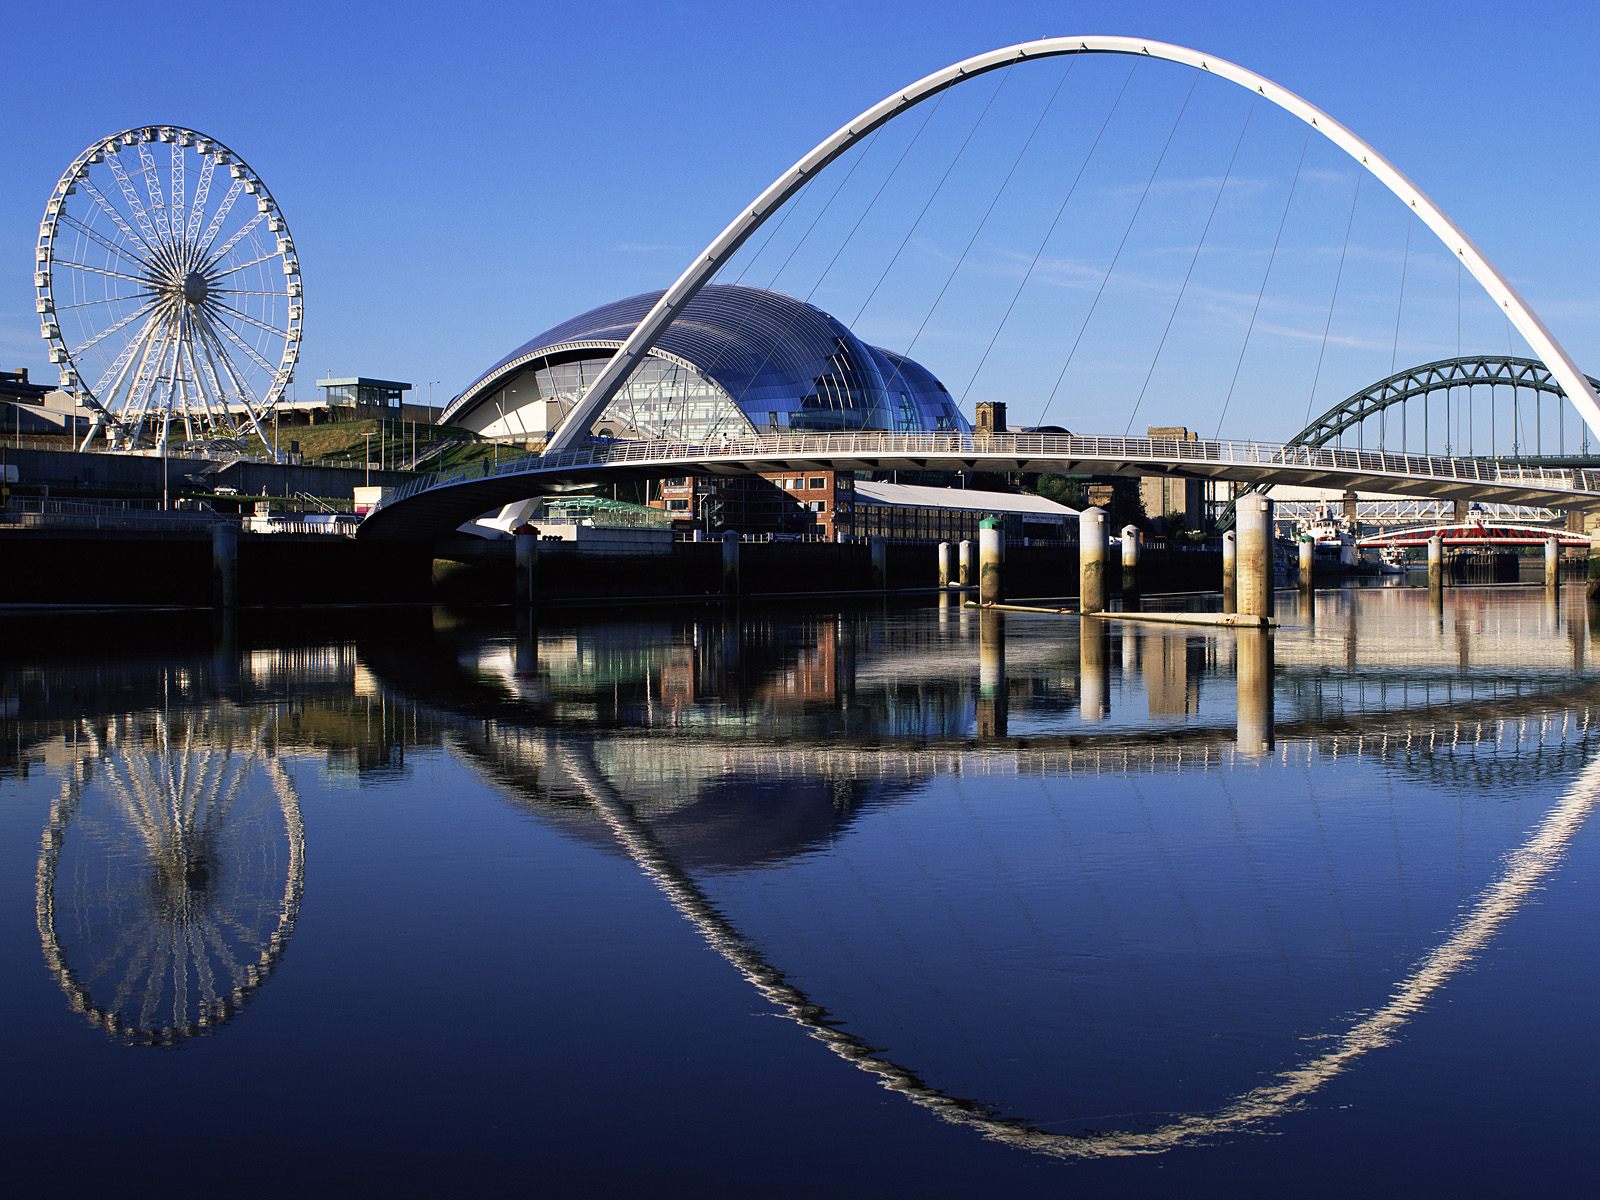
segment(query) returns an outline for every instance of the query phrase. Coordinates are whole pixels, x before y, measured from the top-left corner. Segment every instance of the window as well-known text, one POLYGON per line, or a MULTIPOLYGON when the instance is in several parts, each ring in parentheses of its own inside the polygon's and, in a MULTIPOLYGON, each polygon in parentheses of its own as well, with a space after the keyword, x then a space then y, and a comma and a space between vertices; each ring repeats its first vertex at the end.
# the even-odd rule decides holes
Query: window
POLYGON ((817 513, 824 513, 826 510, 826 502, 818 500, 809 502, 808 507, 810 512, 817 513))
POLYGON ((813 489, 821 489, 826 487, 827 482, 825 477, 810 477, 807 481, 807 487, 813 489))
POLYGON ((666 501, 666 509, 669 511, 688 511, 691 502, 687 499, 670 499, 666 501))

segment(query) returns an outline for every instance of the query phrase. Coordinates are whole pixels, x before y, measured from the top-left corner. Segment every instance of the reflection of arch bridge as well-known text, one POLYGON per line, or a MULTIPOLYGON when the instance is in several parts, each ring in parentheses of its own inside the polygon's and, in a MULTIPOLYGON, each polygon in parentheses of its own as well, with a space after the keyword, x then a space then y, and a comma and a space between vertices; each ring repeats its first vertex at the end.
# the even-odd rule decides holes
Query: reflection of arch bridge
MULTIPOLYGON (((548 773, 558 775, 587 803, 618 845, 703 939, 770 1003, 845 1062, 871 1075, 879 1084, 949 1122, 978 1130, 985 1137, 1053 1158, 1075 1159, 1155 1154, 1223 1134, 1246 1131, 1297 1107, 1365 1054, 1389 1045, 1402 1029, 1459 970, 1468 965, 1553 870, 1600 800, 1600 763, 1589 756, 1574 781, 1516 851, 1506 857, 1503 871, 1473 900, 1437 947, 1418 958, 1378 1008, 1327 1039, 1317 1039, 1320 1050, 1214 1110, 1174 1116, 1154 1128, 1073 1134, 1041 1129, 1022 1119, 1000 1115, 987 1103, 950 1094, 861 1039, 774 965, 708 895, 700 883, 676 861, 637 812, 633 793, 607 779, 586 746, 552 734, 531 732, 523 750, 533 752, 548 773)), ((1588 740, 1589 721, 1585 719, 1544 729, 1544 738, 1588 740)))
MULTIPOLYGON (((1222 744, 1232 732, 1213 728, 1132 740, 1126 734, 1031 738, 1013 745, 928 747, 922 739, 906 745, 828 742, 814 747, 753 737, 716 739, 697 727, 693 737, 549 728, 538 713, 482 684, 456 691, 458 734, 446 738, 463 757, 481 765, 485 779, 518 799, 582 809, 719 955, 788 1020, 877 1083, 941 1118, 1029 1152, 1065 1159, 1154 1154, 1221 1135, 1254 1129, 1303 1103, 1362 1057, 1393 1042, 1405 1024, 1481 951, 1558 864, 1600 800, 1600 773, 1594 756, 1600 693, 1594 684, 1552 687, 1536 695, 1480 697, 1412 712, 1387 708, 1368 721, 1308 719, 1293 728, 1306 741, 1280 750, 1289 762, 1304 754, 1306 765, 1372 758, 1429 774, 1439 765, 1469 777, 1486 765, 1503 768, 1503 780, 1561 779, 1565 789, 1433 949, 1419 956, 1374 1009, 1314 1043, 1316 1050, 1215 1107, 1166 1119, 1154 1127, 1076 1134, 1046 1130, 942 1087, 874 1045, 773 962, 696 877, 660 816, 679 810, 695 785, 761 776, 795 792, 801 780, 870 781, 913 785, 937 775, 1130 774, 1262 768, 1265 761, 1222 744)), ((769 825, 773 814, 758 805, 753 819, 769 825)))

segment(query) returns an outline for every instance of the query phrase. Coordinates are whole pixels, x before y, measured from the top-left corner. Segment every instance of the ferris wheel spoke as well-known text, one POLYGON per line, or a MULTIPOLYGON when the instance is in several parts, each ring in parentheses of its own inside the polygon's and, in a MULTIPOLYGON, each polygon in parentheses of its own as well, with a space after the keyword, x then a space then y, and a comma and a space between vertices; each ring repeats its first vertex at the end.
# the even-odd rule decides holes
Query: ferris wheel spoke
POLYGON ((163 322, 164 305, 154 310, 136 335, 127 343, 122 352, 97 383, 92 393, 103 407, 110 407, 136 357, 140 355, 163 322))
POLYGON ((288 298, 286 291, 259 290, 226 288, 209 288, 210 294, 245 295, 263 296, 284 299, 288 298))
MULTIPOLYGON (((220 278, 220 275, 214 275, 212 269, 226 259, 227 255, 243 239, 254 231, 265 218, 265 212, 258 212, 233 233, 225 243, 214 252, 208 255, 204 267, 206 274, 214 278, 220 278)), ((267 255, 256 261, 263 261, 279 253, 276 249, 272 254, 267 255)))
POLYGON ((230 186, 216 212, 213 216, 197 249, 197 255, 202 257, 207 253, 208 248, 219 232, 238 197, 243 191, 244 181, 236 178, 230 186))
POLYGON ((172 321, 170 315, 163 323, 154 341, 146 350, 129 390, 123 412, 135 422, 138 434, 142 434, 144 424, 147 418, 150 398, 154 389, 160 365, 166 358, 168 345, 171 340, 172 321))
POLYGON ((82 354, 93 347, 106 338, 116 333, 141 316, 148 313, 159 301, 153 297, 139 307, 81 345, 76 348, 77 353, 82 354))
POLYGON ((186 155, 178 139, 173 140, 170 151, 170 168, 171 198, 169 222, 172 242, 182 248, 182 232, 179 227, 186 213, 185 196, 186 183, 185 178, 186 155))
POLYGON ((155 252, 154 248, 128 224, 123 214, 110 203, 92 181, 86 177, 79 182, 83 189, 121 232, 129 239, 130 243, 137 243, 153 256, 155 252))
POLYGON ((232 275, 280 256, 282 252, 275 250, 256 258, 221 271, 213 272, 208 272, 208 281, 214 281, 232 275))
POLYGON ((129 175, 115 154, 106 156, 106 162, 148 246, 156 253, 162 241, 129 175))
POLYGON ((207 298, 207 308, 218 309, 262 331, 278 337, 285 337, 285 331, 267 324, 248 314, 212 296, 207 298))
POLYGON ((158 175, 153 154, 148 143, 140 141, 138 150, 142 171, 150 204, 149 209, 154 219, 163 244, 172 249, 176 249, 167 212, 164 190, 158 175))
POLYGON ((151 263, 141 254, 136 252, 137 242, 120 245, 111 241, 98 231, 74 218, 69 214, 63 213, 60 219, 96 242, 112 254, 143 267, 149 267, 151 263))
POLYGON ((149 286, 155 282, 148 278, 142 278, 111 270, 61 259, 55 259, 56 265, 121 279, 143 285, 149 286))
POLYGON ((207 321, 196 323, 203 338, 209 345, 213 354, 234 387, 234 393, 242 405, 249 407, 255 399, 253 391, 228 352, 227 348, 216 334, 216 325, 207 321))
POLYGON ((203 154, 200 172, 186 224, 184 239, 186 245, 193 249, 196 245, 196 240, 208 199, 210 186, 217 160, 216 154, 203 154))
MULTIPOLYGON (((218 376, 214 361, 212 360, 209 348, 201 337, 199 344, 200 353, 198 365, 201 369, 201 392, 209 407, 213 398, 226 412, 226 395, 218 376), (206 382, 210 384, 210 392, 206 394, 205 387, 206 382)), ((196 361, 196 345, 192 341, 188 347, 192 362, 196 361)))
POLYGON ((241 339, 238 335, 224 320, 214 319, 210 323, 210 327, 215 331, 219 331, 223 334, 258 367, 270 375, 275 374, 276 369, 252 347, 241 339))
POLYGON ((79 302, 53 306, 57 313, 76 309, 123 302, 137 302, 141 304, 151 303, 159 301, 160 297, 151 292, 147 291, 128 295, 119 295, 93 298, 79 302))

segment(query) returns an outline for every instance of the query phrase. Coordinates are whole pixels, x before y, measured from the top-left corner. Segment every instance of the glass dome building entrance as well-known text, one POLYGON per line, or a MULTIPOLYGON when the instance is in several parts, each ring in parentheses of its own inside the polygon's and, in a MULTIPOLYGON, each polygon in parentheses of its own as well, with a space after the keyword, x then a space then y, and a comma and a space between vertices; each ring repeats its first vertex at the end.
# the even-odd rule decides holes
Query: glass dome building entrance
MULTIPOLYGON (((706 287, 666 332, 592 429, 595 435, 622 439, 669 438, 700 442, 766 432, 849 432, 853 431, 966 432, 971 428, 938 378, 914 360, 866 344, 835 318, 810 305, 777 292, 732 285, 706 287)), ((652 292, 617 301, 573 318, 538 335, 494 364, 446 407, 441 419, 488 436, 541 441, 555 428, 661 293, 652 292)))

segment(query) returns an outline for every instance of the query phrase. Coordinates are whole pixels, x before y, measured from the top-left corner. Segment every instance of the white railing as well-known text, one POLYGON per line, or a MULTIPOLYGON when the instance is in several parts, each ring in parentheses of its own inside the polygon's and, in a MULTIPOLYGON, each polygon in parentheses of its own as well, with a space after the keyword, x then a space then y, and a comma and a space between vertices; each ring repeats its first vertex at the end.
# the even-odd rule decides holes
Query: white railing
POLYGON ((759 460, 879 458, 898 456, 932 459, 1002 460, 1001 466, 1022 459, 1171 465, 1262 466, 1504 486, 1529 486, 1556 492, 1593 493, 1600 489, 1600 472, 1496 463, 1492 460, 1229 440, 1213 441, 1023 433, 997 435, 856 433, 852 434, 782 434, 702 443, 683 441, 620 442, 548 455, 530 454, 495 462, 482 461, 421 477, 392 490, 372 511, 435 488, 516 474, 557 472, 576 468, 648 463, 666 467, 759 460))

